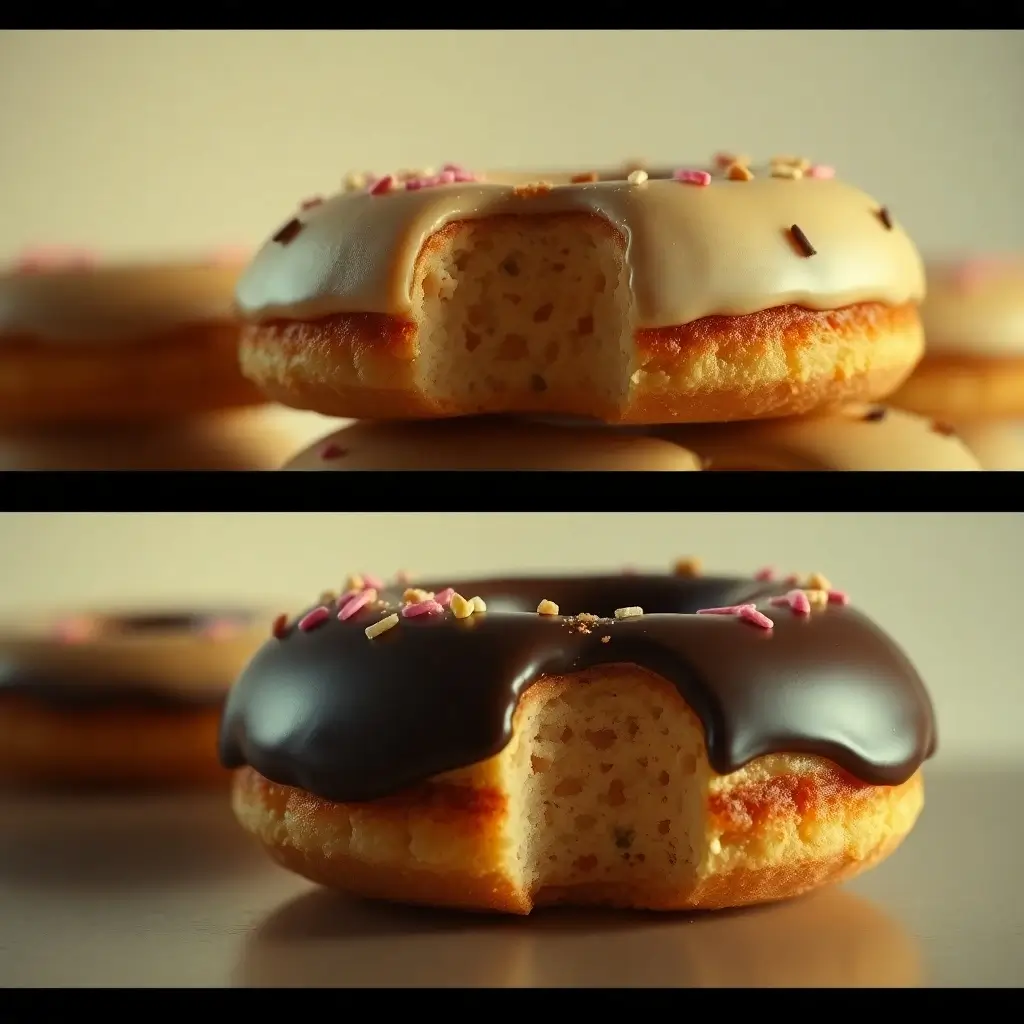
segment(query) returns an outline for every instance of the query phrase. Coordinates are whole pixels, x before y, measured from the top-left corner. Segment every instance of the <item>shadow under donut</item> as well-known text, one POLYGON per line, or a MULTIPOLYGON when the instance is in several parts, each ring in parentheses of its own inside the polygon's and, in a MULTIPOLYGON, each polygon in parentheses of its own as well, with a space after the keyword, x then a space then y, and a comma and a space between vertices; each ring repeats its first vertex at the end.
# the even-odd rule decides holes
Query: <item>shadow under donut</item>
POLYGON ((901 926, 869 902, 841 889, 830 889, 798 900, 742 911, 684 915, 631 912, 550 910, 536 912, 528 918, 499 918, 357 901, 321 889, 306 893, 273 912, 248 939, 232 980, 236 986, 255 987, 872 987, 908 987, 923 984, 921 958, 915 942, 901 926))
POLYGON ((213 878, 234 876, 250 867, 257 870, 265 866, 265 858, 237 827, 224 792, 151 796, 101 795, 0 796, 0 816, 5 824, 0 832, 0 888, 4 885, 61 891, 143 888, 164 884, 187 884, 213 878))

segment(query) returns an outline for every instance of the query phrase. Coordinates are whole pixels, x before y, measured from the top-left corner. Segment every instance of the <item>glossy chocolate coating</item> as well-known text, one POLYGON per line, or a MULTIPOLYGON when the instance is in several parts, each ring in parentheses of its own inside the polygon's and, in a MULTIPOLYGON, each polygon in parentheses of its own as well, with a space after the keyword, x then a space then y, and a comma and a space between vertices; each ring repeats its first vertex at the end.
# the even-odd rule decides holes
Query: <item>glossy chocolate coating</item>
MULTIPOLYGON (((359 802, 385 797, 442 772, 476 763, 499 752, 511 740, 513 711, 521 694, 543 675, 571 673, 606 664, 637 664, 670 680, 705 726, 709 762, 721 775, 733 772, 756 757, 772 753, 806 753, 828 758, 867 784, 893 785, 906 781, 935 749, 934 713, 922 682, 899 646, 856 609, 834 605, 803 618, 786 607, 769 607, 766 599, 791 587, 738 578, 620 575, 604 577, 530 578, 450 582, 459 593, 484 597, 488 612, 457 621, 452 614, 410 618, 370 641, 363 630, 385 613, 365 609, 343 623, 335 614, 308 632, 293 624, 284 638, 271 638, 252 660, 229 695, 222 724, 220 751, 225 767, 249 765, 267 778, 340 802, 359 802), (698 609, 756 602, 776 623, 770 633, 729 616, 693 615, 698 609), (641 606, 643 617, 588 623, 584 632, 577 620, 535 614, 541 599, 553 600, 566 616, 587 612, 610 618, 618 607, 641 606)), ((440 591, 446 584, 424 583, 424 589, 440 591)), ((397 605, 399 593, 383 594, 397 605)))

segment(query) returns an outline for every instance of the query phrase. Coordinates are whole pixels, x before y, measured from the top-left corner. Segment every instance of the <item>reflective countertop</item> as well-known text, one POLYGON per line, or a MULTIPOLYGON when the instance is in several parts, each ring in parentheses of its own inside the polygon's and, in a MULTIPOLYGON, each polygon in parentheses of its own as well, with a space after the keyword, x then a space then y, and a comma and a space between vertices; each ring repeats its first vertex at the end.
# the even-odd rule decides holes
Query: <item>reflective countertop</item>
POLYGON ((699 915, 544 910, 526 918, 497 918, 351 901, 313 886, 273 865, 235 826, 224 793, 179 796, 0 796, 0 987, 122 986, 194 987, 399 986, 1018 986, 1024 983, 1024 881, 1017 842, 1024 834, 1020 819, 1024 768, 954 768, 938 764, 927 775, 926 809, 915 831, 888 862, 847 886, 757 910, 699 915))

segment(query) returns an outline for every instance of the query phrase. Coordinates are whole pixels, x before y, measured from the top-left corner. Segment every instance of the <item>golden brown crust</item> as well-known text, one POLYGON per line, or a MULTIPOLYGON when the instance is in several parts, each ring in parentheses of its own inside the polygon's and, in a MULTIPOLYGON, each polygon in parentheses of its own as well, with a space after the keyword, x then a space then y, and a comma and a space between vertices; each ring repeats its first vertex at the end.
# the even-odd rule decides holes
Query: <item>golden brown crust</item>
POLYGON ((1024 358, 1002 358, 944 355, 926 355, 912 375, 890 399, 891 404, 925 415, 940 417, 957 423, 1024 417, 1024 358))
POLYGON ((583 416, 623 423, 705 422, 791 415, 835 408, 847 402, 876 400, 896 389, 912 371, 923 350, 921 326, 914 303, 893 307, 867 301, 836 310, 818 312, 790 305, 743 316, 709 316, 682 326, 636 332, 632 382, 622 382, 627 401, 617 409, 586 387, 567 390, 509 390, 471 408, 439 400, 419 385, 417 371, 417 326, 411 321, 378 315, 341 314, 310 322, 272 321, 245 327, 240 351, 242 371, 271 398, 288 405, 332 415, 365 419, 428 418, 482 413, 540 413, 583 416))
POLYGON ((238 328, 233 322, 184 325, 136 344, 79 343, 73 346, 46 343, 30 337, 6 335, 0 344, 0 429, 78 424, 158 421, 195 413, 263 404, 265 397, 239 373, 237 356, 238 328))
POLYGON ((218 706, 184 706, 173 709, 61 709, 18 695, 4 695, 0 702, 0 784, 33 787, 176 787, 226 785, 229 775, 218 763, 216 752, 220 713, 218 706))

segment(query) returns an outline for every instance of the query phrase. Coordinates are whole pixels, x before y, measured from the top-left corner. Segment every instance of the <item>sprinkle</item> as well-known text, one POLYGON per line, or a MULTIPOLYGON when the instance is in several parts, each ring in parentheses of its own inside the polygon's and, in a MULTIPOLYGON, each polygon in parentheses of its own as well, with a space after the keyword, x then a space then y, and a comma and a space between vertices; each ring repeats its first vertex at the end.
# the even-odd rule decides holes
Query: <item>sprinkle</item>
POLYGON ((429 599, 418 602, 412 604, 408 604, 403 607, 401 613, 402 617, 417 617, 426 615, 442 613, 444 610, 442 606, 433 599, 429 599))
POLYGON ((771 168, 771 177, 795 180, 801 179, 805 174, 799 167, 788 164, 773 164, 771 168))
POLYGON ((754 575, 754 580, 762 582, 768 582, 774 580, 776 574, 774 568, 770 567, 766 567, 757 571, 754 575))
POLYGON ((790 229, 790 234, 793 240, 799 248, 803 256, 810 257, 816 254, 817 250, 813 247, 805 234, 797 225, 793 224, 790 229))
POLYGON ((582 183, 597 182, 599 179, 599 174, 595 171, 590 171, 572 175, 571 182, 578 184, 582 183))
POLYGON ((878 208, 877 215, 887 230, 893 230, 894 222, 890 212, 886 206, 878 208))
POLYGON ((836 174, 835 168, 831 166, 814 164, 806 170, 806 176, 813 179, 819 179, 821 180, 834 178, 836 174))
POLYGON ((284 246, 288 245, 301 231, 303 227, 303 223, 294 217, 278 230, 271 240, 284 246))
POLYGON ((697 610, 696 614, 701 615, 739 615, 744 608, 754 608, 754 604, 748 604, 744 605, 726 606, 701 609, 697 610))
POLYGON ((845 591, 829 590, 827 594, 828 603, 843 606, 848 605, 850 601, 849 595, 845 591))
POLYGON ((314 196, 302 201, 299 208, 304 211, 318 206, 323 204, 324 200, 322 196, 314 196))
POLYGON ((827 591, 831 589, 832 585, 830 581, 823 574, 815 572, 808 577, 805 585, 807 588, 827 591))
POLYGON ((435 595, 434 600, 444 608, 448 608, 456 593, 453 588, 447 587, 435 595))
POLYGON ((396 178, 392 175, 386 175, 373 184, 369 189, 369 194, 374 195, 382 195, 392 190, 396 185, 396 178))
POLYGON ((828 591, 817 589, 805 589, 804 591, 810 603, 813 608, 822 608, 826 606, 828 602, 828 591))
POLYGON ((949 424, 939 420, 932 420, 930 427, 931 431, 945 437, 956 436, 956 430, 949 424))
POLYGON ((372 574, 364 573, 362 576, 364 587, 379 590, 383 589, 385 585, 383 581, 378 577, 372 574))
POLYGON ((726 175, 730 180, 739 181, 748 181, 754 178, 753 172, 744 163, 734 162, 726 169, 726 175))
POLYGON ((600 641, 602 643, 606 643, 610 642, 611 638, 611 636, 601 636, 600 641))
POLYGON ((580 613, 575 617, 578 621, 586 623, 592 623, 600 620, 600 616, 592 613, 580 613))
POLYGON ((326 621, 330 617, 330 612, 328 608, 320 606, 307 613, 298 623, 298 628, 302 631, 307 632, 326 621))
POLYGON ((370 588, 362 591, 348 600, 340 609, 337 616, 340 621, 346 621, 367 605, 377 601, 377 590, 370 588))
POLYGON ((287 614, 281 612, 274 620, 272 627, 272 636, 277 639, 282 639, 286 637, 289 631, 288 626, 289 618, 287 614))
POLYGON ((362 576, 356 574, 348 575, 345 586, 346 590, 359 592, 366 588, 362 576))
POLYGON ((719 168, 725 169, 734 164, 746 165, 750 163, 750 157, 745 155, 736 155, 724 152, 715 155, 714 162, 719 168))
POLYGON ((709 185, 712 179, 711 173, 703 170, 687 169, 678 169, 673 172, 672 179, 678 182, 703 187, 709 185))
POLYGON ((395 581, 397 584, 405 586, 411 581, 411 574, 406 570, 398 570, 395 574, 395 581))
POLYGON ((332 442, 327 444, 320 452, 321 459, 326 460, 333 460, 343 457, 348 454, 348 449, 345 449, 332 442))
POLYGON ((320 601, 325 604, 329 604, 337 600, 337 595, 335 591, 331 590, 326 590, 320 594, 320 601))
POLYGON ((642 616, 644 613, 642 607, 638 606, 630 606, 615 609, 614 613, 615 619, 621 619, 642 616))
POLYGON ((420 588, 408 588, 403 592, 402 599, 403 603, 412 604, 434 599, 434 593, 420 588))
POLYGON ((777 596, 770 599, 770 604, 774 606, 788 606, 795 614, 802 615, 809 615, 811 611, 811 605, 806 593, 802 590, 793 590, 782 596, 777 596))
POLYGON ((474 608, 472 602, 467 600, 460 594, 454 593, 451 598, 450 607, 454 614, 456 619, 464 619, 470 617, 474 612, 474 608))
POLYGON ((885 420, 889 412, 885 407, 879 406, 868 411, 862 418, 863 421, 870 422, 880 422, 885 420))
POLYGON ((470 599, 475 613, 482 613, 487 611, 487 606, 484 600, 480 596, 475 596, 470 599))
POLYGON ((800 580, 799 574, 790 574, 785 577, 785 583, 793 585, 799 584, 800 580))
POLYGON ((537 611, 537 615, 548 616, 557 616, 559 613, 559 606, 550 600, 544 599, 538 604, 537 611))
POLYGON ((455 176, 454 179, 456 183, 476 183, 484 180, 483 175, 476 173, 462 170, 454 171, 455 176))
POLYGON ((673 567, 673 571, 675 575, 686 577, 696 577, 701 575, 702 569, 702 562, 699 558, 688 557, 676 561, 673 567))
POLYGON ((639 185, 646 183, 649 178, 648 172, 642 169, 633 170, 628 176, 627 180, 630 184, 639 185))
POLYGON ((365 628, 364 632, 368 639, 372 639, 376 637, 398 625, 399 621, 398 614, 393 613, 365 628))
POLYGON ((365 189, 370 175, 365 173, 351 172, 346 174, 343 180, 343 186, 346 191, 359 191, 365 189))
POLYGON ((739 616, 741 620, 757 626, 763 629, 772 630, 775 622, 752 606, 744 606, 740 609, 739 616))
POLYGON ((337 602, 339 608, 348 602, 348 601, 362 593, 365 588, 361 587, 360 588, 347 590, 338 597, 337 602))

